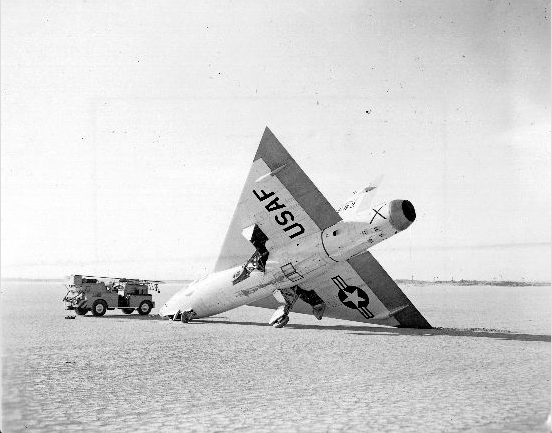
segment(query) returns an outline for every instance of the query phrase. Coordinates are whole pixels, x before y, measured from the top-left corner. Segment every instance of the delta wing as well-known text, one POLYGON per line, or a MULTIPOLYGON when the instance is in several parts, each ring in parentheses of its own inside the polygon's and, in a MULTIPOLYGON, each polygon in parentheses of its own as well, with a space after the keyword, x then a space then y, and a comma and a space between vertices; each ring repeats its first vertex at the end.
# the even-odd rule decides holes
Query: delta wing
POLYGON ((264 241, 269 240, 274 245, 284 245, 292 240, 298 242, 305 237, 319 232, 341 220, 339 215, 268 128, 266 128, 253 161, 214 270, 220 271, 242 263, 256 251, 250 236, 259 236, 259 227, 264 241))
MULTIPOLYGON (((308 292, 314 292, 325 304, 324 316, 339 319, 393 326, 429 329, 431 326, 377 261, 370 252, 366 251, 346 261, 330 265, 323 274, 300 282, 300 288, 308 292)), ((254 306, 275 309, 280 305, 274 296, 270 296, 248 305, 254 306)), ((298 298, 293 307, 292 312, 306 314, 312 314, 312 306, 298 298)))

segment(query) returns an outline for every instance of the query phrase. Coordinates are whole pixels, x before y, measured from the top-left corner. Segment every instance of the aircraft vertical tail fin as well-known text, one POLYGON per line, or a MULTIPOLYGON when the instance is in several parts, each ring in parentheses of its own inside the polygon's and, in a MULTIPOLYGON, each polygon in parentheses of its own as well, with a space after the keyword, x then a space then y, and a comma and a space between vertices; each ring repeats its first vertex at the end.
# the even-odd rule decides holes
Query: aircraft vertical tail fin
POLYGON ((380 175, 375 179, 366 187, 357 192, 342 206, 338 210, 339 214, 346 219, 355 219, 356 215, 371 209, 373 203, 379 186, 384 176, 380 175))
POLYGON ((356 213, 361 213, 371 208, 373 202, 377 193, 377 190, 383 178, 382 174, 375 179, 366 187, 359 193, 362 194, 360 201, 355 208, 356 213))

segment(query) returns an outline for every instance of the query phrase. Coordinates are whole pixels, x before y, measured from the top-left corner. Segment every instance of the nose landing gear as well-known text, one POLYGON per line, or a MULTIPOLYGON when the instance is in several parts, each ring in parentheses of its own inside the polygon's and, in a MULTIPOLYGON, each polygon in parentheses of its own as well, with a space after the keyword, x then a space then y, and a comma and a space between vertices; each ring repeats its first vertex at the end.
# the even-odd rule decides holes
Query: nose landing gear
POLYGON ((185 311, 181 313, 181 319, 180 319, 182 323, 189 323, 195 315, 195 312, 192 310, 188 310, 190 311, 185 311))
POLYGON ((196 315, 196 314, 193 310, 189 310, 182 312, 180 310, 171 317, 172 321, 176 321, 180 320, 183 323, 189 323, 196 315))

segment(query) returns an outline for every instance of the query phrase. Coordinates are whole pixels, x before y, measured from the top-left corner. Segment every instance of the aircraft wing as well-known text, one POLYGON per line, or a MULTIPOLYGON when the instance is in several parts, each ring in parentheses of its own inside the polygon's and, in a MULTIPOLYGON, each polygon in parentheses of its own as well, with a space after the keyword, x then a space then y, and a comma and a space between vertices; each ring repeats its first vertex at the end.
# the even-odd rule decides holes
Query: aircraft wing
MULTIPOLYGON (((336 263, 328 267, 323 274, 305 280, 300 283, 300 288, 310 293, 314 291, 325 304, 324 316, 333 318, 392 326, 429 329, 431 326, 377 261, 370 252, 366 251, 343 262, 336 263)), ((248 305, 266 308, 276 309, 281 305, 273 295, 248 305)), ((306 314, 312 314, 312 306, 300 298, 295 303, 291 311, 306 314)))
POLYGON ((285 243, 303 238, 333 225, 342 219, 339 215, 268 128, 266 128, 259 145, 222 247, 214 271, 220 271, 245 262, 256 250, 247 237, 253 232, 255 224, 267 238, 273 243, 285 243))

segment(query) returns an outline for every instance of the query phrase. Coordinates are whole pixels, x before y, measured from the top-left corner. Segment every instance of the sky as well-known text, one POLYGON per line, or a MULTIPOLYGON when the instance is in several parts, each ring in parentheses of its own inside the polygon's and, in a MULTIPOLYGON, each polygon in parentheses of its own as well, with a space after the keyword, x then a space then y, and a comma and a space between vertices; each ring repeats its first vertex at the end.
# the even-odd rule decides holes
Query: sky
POLYGON ((394 278, 551 280, 550 1, 186 1, 57 1, 1 0, 1 277, 55 278, 74 273, 159 279, 193 278, 211 271, 262 133, 267 125, 335 208, 377 176, 384 175, 378 200, 409 199, 417 209, 417 220, 408 230, 373 248, 373 254, 394 278))

